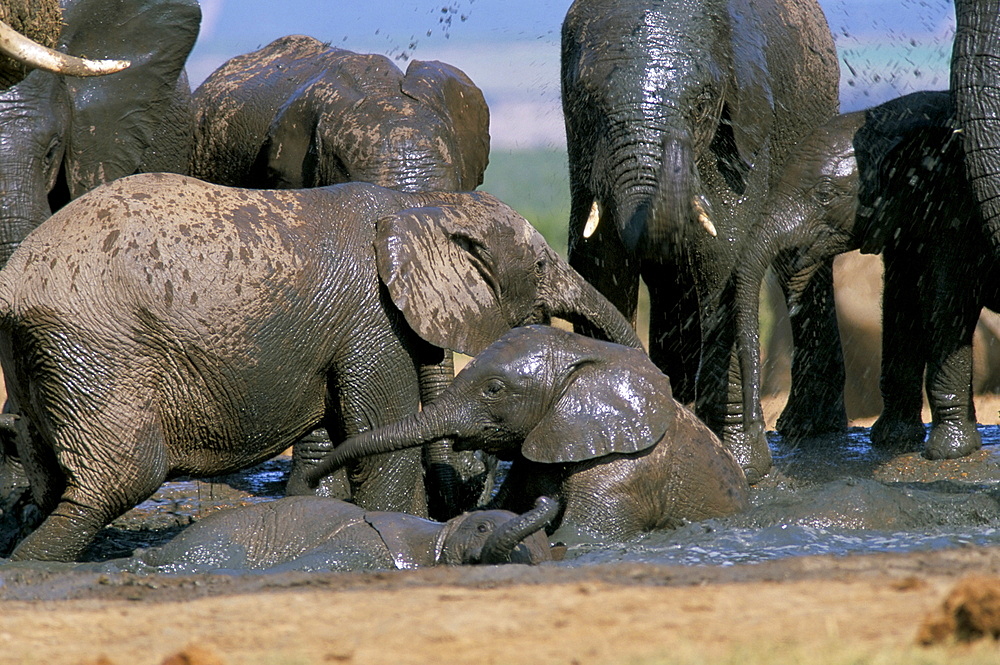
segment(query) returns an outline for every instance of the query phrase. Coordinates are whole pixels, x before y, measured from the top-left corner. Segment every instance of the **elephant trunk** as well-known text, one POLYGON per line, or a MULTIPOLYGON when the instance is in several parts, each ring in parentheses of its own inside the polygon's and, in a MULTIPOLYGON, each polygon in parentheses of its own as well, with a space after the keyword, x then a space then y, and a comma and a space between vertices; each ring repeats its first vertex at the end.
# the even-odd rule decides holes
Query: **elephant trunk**
POLYGON ((130 66, 130 62, 125 60, 92 60, 70 56, 48 48, 22 35, 0 20, 0 52, 30 67, 58 74, 81 77, 111 74, 122 70, 130 66))
POLYGON ((956 32, 951 70, 951 89, 954 97, 956 116, 962 129, 965 152, 969 157, 966 161, 966 169, 972 188, 979 203, 985 226, 995 248, 1000 248, 1000 116, 1000 68, 996 59, 1000 56, 1000 0, 983 0, 975 2, 956 2, 956 32))
POLYGON ((435 402, 426 406, 422 411, 376 429, 363 432, 342 442, 328 455, 304 474, 305 481, 312 487, 316 487, 322 478, 352 461, 374 455, 393 452, 424 445, 443 439, 457 437, 458 432, 449 428, 435 402))
POLYGON ((560 509, 559 502, 544 496, 537 499, 534 508, 520 516, 507 522, 490 535, 482 547, 480 562, 484 564, 499 564, 512 562, 512 558, 519 543, 530 535, 543 529, 556 518, 560 509))
POLYGON ((549 261, 553 273, 551 279, 547 280, 543 297, 550 303, 552 316, 562 318, 580 327, 584 332, 618 344, 642 349, 642 344, 633 326, 611 302, 566 263, 560 259, 554 258, 549 261))

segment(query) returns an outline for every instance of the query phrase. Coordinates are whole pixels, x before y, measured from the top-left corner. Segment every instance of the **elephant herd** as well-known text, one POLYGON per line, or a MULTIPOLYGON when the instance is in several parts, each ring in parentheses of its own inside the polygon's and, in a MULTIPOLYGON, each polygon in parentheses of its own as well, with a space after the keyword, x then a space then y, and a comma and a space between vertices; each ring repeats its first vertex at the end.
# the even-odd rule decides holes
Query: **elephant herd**
MULTIPOLYGON (((839 66, 830 30, 816 0, 575 0, 563 21, 561 78, 570 174, 569 258, 563 260, 515 210, 479 191, 489 154, 489 111, 480 89, 454 65, 413 60, 404 72, 384 56, 351 53, 304 36, 287 36, 224 64, 192 92, 183 69, 201 21, 196 0, 63 0, 59 39, 5 51, 31 63, 0 96, 0 358, 9 399, 0 427, 0 557, 75 561, 101 529, 175 477, 229 474, 293 448, 286 498, 209 517, 161 548, 135 554, 134 564, 175 569, 408 567, 441 563, 540 562, 554 557, 547 543, 579 537, 626 539, 646 531, 743 511, 772 464, 760 405, 759 294, 766 269, 773 267, 789 303, 794 345, 791 394, 778 430, 798 438, 845 429, 844 371, 833 296, 833 258, 853 248, 885 257, 883 412, 871 435, 873 446, 908 449, 921 445, 930 459, 964 456, 980 446, 972 397, 972 336, 982 307, 997 307, 994 274, 1000 243, 1000 9, 997 1, 958 1, 951 90, 918 92, 857 113, 838 114, 839 66), (651 293, 648 354, 635 331, 639 279, 651 293), (924 376, 934 419, 926 444, 920 414, 924 376), (511 463, 500 487, 493 488, 498 460, 511 463), (474 357, 454 375, 453 352, 474 357), (331 442, 306 437, 317 426, 326 428, 331 442), (554 317, 572 323, 575 333, 550 326, 554 317)), ((11 8, 0 19, 33 37, 11 8)))

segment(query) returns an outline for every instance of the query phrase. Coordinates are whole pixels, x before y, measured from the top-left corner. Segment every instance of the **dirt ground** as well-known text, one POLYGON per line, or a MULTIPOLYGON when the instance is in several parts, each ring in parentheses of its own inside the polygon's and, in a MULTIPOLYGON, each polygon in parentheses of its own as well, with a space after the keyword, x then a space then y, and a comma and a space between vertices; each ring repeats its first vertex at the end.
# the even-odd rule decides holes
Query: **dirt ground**
MULTIPOLYGON (((962 644, 950 638, 931 648, 917 643, 922 627, 961 580, 971 580, 972 590, 989 589, 989 579, 1000 579, 1000 548, 969 547, 933 552, 834 557, 799 557, 750 565, 719 567, 614 564, 574 568, 546 566, 460 567, 377 573, 293 573, 255 576, 141 577, 130 574, 72 574, 25 570, 0 577, 0 665, 32 663, 79 665, 349 663, 601 664, 652 663, 971 663, 1000 661, 1000 647, 993 638, 962 644)), ((1000 399, 979 402, 981 422, 996 423, 1000 399)))

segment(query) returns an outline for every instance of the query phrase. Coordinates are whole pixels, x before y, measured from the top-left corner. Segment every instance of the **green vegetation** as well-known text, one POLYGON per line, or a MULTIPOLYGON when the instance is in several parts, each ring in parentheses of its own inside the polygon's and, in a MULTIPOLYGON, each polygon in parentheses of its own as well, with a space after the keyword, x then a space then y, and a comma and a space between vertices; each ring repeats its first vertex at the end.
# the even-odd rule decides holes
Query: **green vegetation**
POLYGON ((569 216, 569 188, 567 158, 565 149, 533 149, 529 150, 493 150, 481 189, 494 195, 512 207, 534 225, 552 247, 565 256, 567 227, 569 216))

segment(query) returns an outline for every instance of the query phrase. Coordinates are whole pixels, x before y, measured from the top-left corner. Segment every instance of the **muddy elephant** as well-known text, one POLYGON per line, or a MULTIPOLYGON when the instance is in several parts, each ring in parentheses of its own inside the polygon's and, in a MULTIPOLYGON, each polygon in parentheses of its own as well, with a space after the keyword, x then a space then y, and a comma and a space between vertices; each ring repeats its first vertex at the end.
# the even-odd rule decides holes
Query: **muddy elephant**
POLYGON ((739 512, 748 506, 748 482, 733 456, 693 413, 673 399, 669 381, 642 351, 545 326, 514 328, 465 366, 438 400, 418 413, 346 440, 309 474, 312 481, 348 462, 389 451, 412 448, 443 437, 454 438, 456 449, 481 449, 512 463, 493 505, 517 512, 525 511, 537 495, 558 499, 562 511, 553 526, 557 534, 583 532, 603 538, 627 539, 645 531, 674 527, 681 523, 739 512))
MULTIPOLYGON (((753 446, 742 430, 741 383, 736 379, 730 280, 741 248, 754 242, 751 232, 771 184, 777 179, 787 153, 800 137, 837 112, 839 72, 832 36, 822 11, 814 0, 666 0, 577 0, 569 9, 562 27, 562 100, 566 123, 571 193, 568 247, 571 265, 607 296, 626 316, 634 319, 640 276, 648 287, 650 300, 650 356, 669 378, 681 403, 696 402, 696 412, 730 446, 753 482, 767 472, 771 465, 761 434, 753 446)), ((832 285, 821 292, 817 281, 817 311, 832 300, 832 285)))
POLYGON ((61 205, 104 182, 143 171, 186 171, 193 131, 189 84, 183 69, 200 27, 200 9, 196 0, 77 0, 65 4, 64 25, 59 41, 60 51, 110 59, 110 63, 126 61, 128 68, 108 75, 82 78, 62 75, 79 71, 52 62, 59 73, 37 69, 0 94, 0 143, 3 147, 3 158, 0 162, 0 267, 5 263, 24 237, 61 205))
POLYGON ((151 567, 160 572, 200 573, 222 570, 351 570, 406 569, 438 565, 515 563, 536 564, 554 558, 543 528, 558 512, 558 503, 542 496, 533 509, 520 516, 506 510, 470 511, 443 523, 399 512, 368 511, 354 504, 327 497, 297 496, 214 512, 192 525, 163 546, 136 552, 130 560, 109 562, 105 567, 145 570, 151 567))
MULTIPOLYGON (((475 355, 514 325, 545 322, 552 316, 589 323, 612 340, 641 347, 629 323, 551 249, 527 221, 485 193, 404 193, 360 182, 303 190, 251 190, 222 187, 175 174, 147 174, 118 179, 72 202, 33 232, 0 273, 0 358, 9 391, 19 406, 24 433, 17 447, 44 520, 13 552, 13 558, 74 559, 104 524, 152 494, 165 479, 182 475, 215 475, 244 468, 276 454, 321 423, 339 440, 417 411, 420 367, 440 362, 444 349, 475 355)), ((426 514, 419 450, 359 461, 348 470, 352 498, 364 508, 426 514)), ((308 468, 308 461, 296 457, 293 477, 308 468)))
POLYGON ((258 188, 294 188, 322 186, 360 180, 405 191, 472 191, 481 183, 489 155, 489 111, 480 89, 459 69, 441 62, 412 60, 404 73, 387 56, 356 53, 327 45, 311 37, 294 35, 280 38, 257 51, 235 57, 218 68, 195 90, 196 130, 190 175, 217 184, 258 188))
MULTIPOLYGON (((965 171, 964 158, 953 117, 950 92, 915 92, 864 111, 837 116, 803 141, 789 161, 787 172, 769 203, 761 235, 766 241, 745 255, 737 280, 741 363, 748 380, 746 412, 756 418, 747 428, 763 428, 759 403, 759 351, 757 340, 757 296, 764 271, 772 262, 788 297, 790 311, 796 317, 796 302, 818 265, 835 255, 855 248, 867 253, 882 253, 885 262, 881 385, 884 407, 870 434, 873 445, 909 448, 925 441, 925 430, 921 417, 923 381, 934 420, 923 453, 932 459, 961 457, 981 447, 972 397, 972 339, 983 306, 998 307, 997 270, 965 171)), ((830 331, 832 348, 837 341, 835 327, 830 331)))

